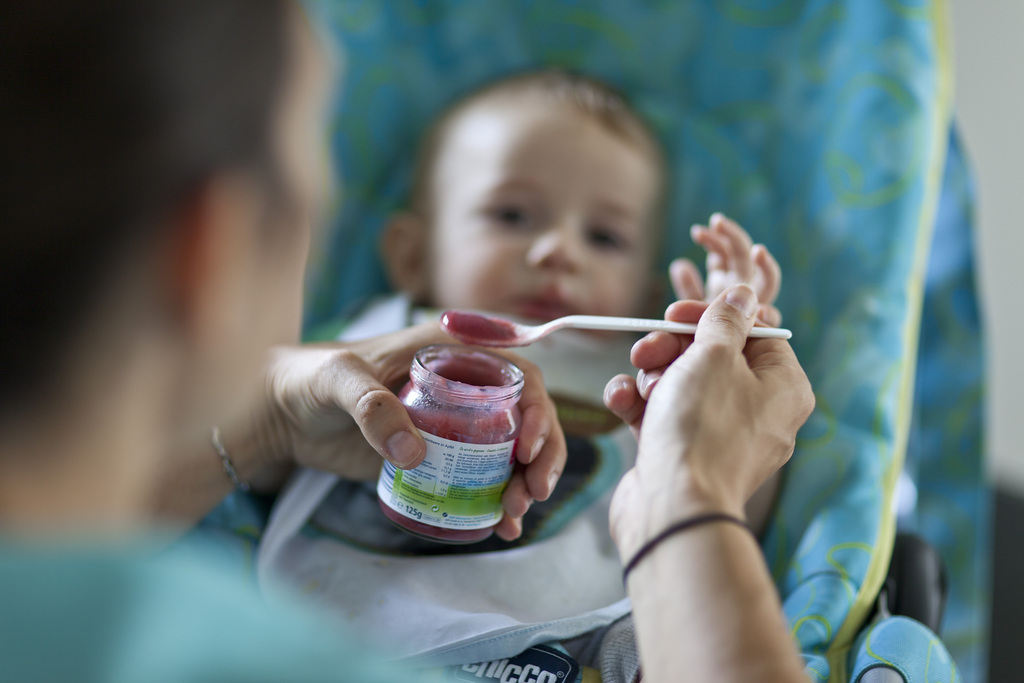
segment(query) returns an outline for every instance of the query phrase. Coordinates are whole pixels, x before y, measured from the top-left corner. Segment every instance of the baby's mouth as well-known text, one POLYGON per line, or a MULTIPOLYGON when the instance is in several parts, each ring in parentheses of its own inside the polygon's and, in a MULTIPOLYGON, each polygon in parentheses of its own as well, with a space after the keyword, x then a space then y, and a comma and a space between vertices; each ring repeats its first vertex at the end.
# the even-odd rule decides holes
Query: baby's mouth
POLYGON ((572 315, 578 312, 576 308, 559 297, 545 297, 541 296, 522 300, 516 305, 516 313, 525 318, 538 321, 545 322, 568 315, 572 315))

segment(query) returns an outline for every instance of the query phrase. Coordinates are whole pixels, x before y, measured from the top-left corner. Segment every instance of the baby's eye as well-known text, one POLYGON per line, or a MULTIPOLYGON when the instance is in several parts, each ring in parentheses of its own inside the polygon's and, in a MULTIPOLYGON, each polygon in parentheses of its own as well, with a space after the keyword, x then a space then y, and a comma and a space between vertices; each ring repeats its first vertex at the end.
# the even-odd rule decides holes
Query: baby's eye
POLYGON ((526 210, 517 206, 508 205, 496 207, 488 211, 489 218, 500 226, 507 229, 520 230, 527 228, 530 222, 530 215, 526 210))
POLYGON ((615 231, 601 226, 594 226, 587 229, 586 236, 587 243, 600 250, 615 251, 625 250, 628 246, 627 242, 615 231))

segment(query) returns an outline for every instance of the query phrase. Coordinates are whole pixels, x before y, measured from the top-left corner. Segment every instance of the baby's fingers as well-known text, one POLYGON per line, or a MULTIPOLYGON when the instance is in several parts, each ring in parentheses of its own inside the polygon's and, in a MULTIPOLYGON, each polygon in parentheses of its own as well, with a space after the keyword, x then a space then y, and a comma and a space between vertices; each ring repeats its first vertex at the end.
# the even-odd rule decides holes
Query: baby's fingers
POLYGON ((755 273, 754 263, 751 254, 752 242, 746 231, 733 221, 720 213, 715 213, 709 221, 709 227, 713 235, 725 242, 728 258, 726 267, 734 272, 738 282, 750 283, 755 273))
POLYGON ((727 239, 713 232, 706 227, 694 224, 691 228, 691 237, 695 243, 704 248, 707 253, 706 267, 710 276, 712 270, 729 270, 731 261, 731 248, 727 239))
POLYGON ((779 293, 782 279, 781 269, 778 263, 765 246, 761 244, 752 246, 751 255, 763 281, 757 292, 760 303, 765 304, 773 304, 779 293))
POLYGON ((703 300, 705 298, 704 289, 700 274, 695 264, 687 259, 680 258, 674 260, 669 266, 669 275, 675 297, 679 299, 703 300))

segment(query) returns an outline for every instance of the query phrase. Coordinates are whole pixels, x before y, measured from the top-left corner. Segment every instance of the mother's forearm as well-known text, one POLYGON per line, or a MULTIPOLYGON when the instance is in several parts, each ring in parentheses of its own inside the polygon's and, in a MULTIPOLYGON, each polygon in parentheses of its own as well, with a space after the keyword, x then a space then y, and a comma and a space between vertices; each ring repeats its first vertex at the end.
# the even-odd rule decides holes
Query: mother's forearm
POLYGON ((742 681, 805 682, 801 661, 788 632, 776 592, 755 539, 746 529, 731 523, 707 523, 668 537, 638 564, 629 575, 628 590, 631 597, 645 683, 685 681, 742 681))
MULTIPOLYGON (((175 445, 172 452, 163 458, 148 499, 146 512, 157 522, 178 525, 191 525, 206 515, 236 488, 211 440, 211 435, 204 435, 189 442, 175 445)), ((234 429, 221 430, 220 441, 238 478, 254 491, 263 493, 278 491, 293 468, 289 463, 267 463, 260 437, 251 430, 234 429)))

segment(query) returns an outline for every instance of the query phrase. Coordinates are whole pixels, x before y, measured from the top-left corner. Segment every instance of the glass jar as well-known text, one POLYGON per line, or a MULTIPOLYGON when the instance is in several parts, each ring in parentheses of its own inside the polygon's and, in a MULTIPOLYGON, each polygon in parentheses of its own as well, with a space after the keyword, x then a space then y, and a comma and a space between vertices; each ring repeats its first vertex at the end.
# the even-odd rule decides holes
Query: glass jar
POLYGON ((377 486, 379 503, 384 514, 399 527, 415 535, 446 543, 472 543, 490 536, 503 513, 501 498, 513 470, 515 447, 521 424, 521 414, 517 404, 524 384, 523 371, 502 356, 469 347, 449 344, 424 347, 415 354, 409 381, 398 394, 428 446, 424 461, 412 470, 400 470, 385 460, 377 486))

